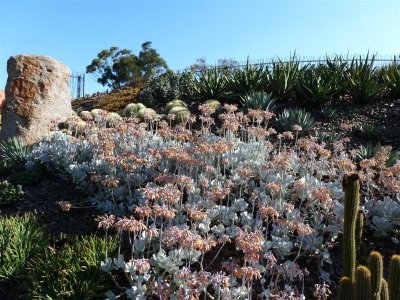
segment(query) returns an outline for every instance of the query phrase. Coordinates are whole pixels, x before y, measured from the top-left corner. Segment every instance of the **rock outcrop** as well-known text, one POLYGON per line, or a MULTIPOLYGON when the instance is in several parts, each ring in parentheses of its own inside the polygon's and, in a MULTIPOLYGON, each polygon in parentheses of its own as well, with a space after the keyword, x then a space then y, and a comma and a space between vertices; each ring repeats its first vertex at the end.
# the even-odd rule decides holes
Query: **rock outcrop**
POLYGON ((2 108, 5 102, 5 95, 4 91, 0 90, 0 109, 2 108))
POLYGON ((73 112, 71 108, 71 95, 68 82, 71 72, 67 66, 50 57, 33 55, 19 55, 10 57, 7 63, 8 78, 5 90, 5 104, 2 109, 2 127, 0 133, 0 137, 9 137, 17 135, 22 136, 29 145, 39 141, 50 132, 54 124, 64 120, 73 112))

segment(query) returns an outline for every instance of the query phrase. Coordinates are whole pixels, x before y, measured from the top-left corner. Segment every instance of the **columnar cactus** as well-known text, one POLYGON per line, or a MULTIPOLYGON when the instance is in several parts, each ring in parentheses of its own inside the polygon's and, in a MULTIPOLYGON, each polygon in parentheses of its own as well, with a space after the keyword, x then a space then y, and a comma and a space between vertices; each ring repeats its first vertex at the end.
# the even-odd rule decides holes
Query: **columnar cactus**
POLYGON ((387 281, 384 279, 382 279, 382 284, 380 285, 382 285, 380 293, 380 300, 387 300, 391 299, 389 297, 389 290, 387 281))
POLYGON ((371 273, 371 281, 372 299, 375 300, 380 300, 380 296, 382 287, 383 275, 383 259, 382 255, 378 252, 374 251, 370 253, 369 257, 368 266, 371 273))
POLYGON ((355 239, 356 245, 356 252, 359 253, 361 248, 363 231, 364 223, 364 214, 362 210, 359 210, 357 214, 356 225, 355 231, 356 241, 355 239))
POLYGON ((360 194, 360 186, 359 175, 356 173, 352 173, 345 176, 343 182, 343 188, 345 192, 344 217, 343 242, 343 250, 344 276, 349 277, 353 282, 354 278, 354 273, 356 262, 356 233, 357 213, 359 208, 360 194))
POLYGON ((390 299, 393 300, 399 300, 400 298, 400 255, 393 255, 390 262, 390 268, 389 287, 389 291, 390 299))
POLYGON ((352 299, 353 290, 352 287, 352 280, 348 277, 345 276, 341 278, 338 293, 338 300, 347 300, 352 299))
POLYGON ((354 300, 371 300, 371 273, 367 267, 363 266, 358 266, 355 272, 354 291, 354 300))

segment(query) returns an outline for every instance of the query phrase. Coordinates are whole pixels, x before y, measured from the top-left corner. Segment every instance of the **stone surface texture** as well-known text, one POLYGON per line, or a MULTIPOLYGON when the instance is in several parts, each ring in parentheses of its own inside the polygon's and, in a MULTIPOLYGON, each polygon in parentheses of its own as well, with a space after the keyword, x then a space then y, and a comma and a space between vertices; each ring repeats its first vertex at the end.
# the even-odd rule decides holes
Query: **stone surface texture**
POLYGON ((5 102, 5 94, 3 90, 0 90, 0 110, 1 108, 4 104, 5 102))
POLYGON ((71 72, 67 66, 50 57, 34 55, 19 55, 10 57, 7 63, 8 80, 5 89, 5 105, 2 106, 2 127, 0 133, 0 137, 9 137, 18 135, 24 138, 29 145, 37 142, 50 133, 53 124, 64 120, 73 113, 71 106, 71 96, 68 82, 71 72))

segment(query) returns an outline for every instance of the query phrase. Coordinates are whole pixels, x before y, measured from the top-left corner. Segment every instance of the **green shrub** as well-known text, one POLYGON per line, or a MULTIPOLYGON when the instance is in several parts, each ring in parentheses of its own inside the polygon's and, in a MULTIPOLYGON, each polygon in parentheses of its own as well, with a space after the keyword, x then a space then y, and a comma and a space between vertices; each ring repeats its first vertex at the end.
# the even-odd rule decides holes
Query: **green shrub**
POLYGON ((387 68, 385 70, 383 77, 385 83, 388 90, 390 96, 395 97, 400 97, 400 64, 395 61, 393 64, 392 64, 387 68))
POLYGON ((297 98, 304 101, 306 103, 319 106, 323 105, 332 100, 336 90, 333 84, 332 79, 328 74, 328 73, 324 72, 325 68, 311 67, 305 67, 300 71, 295 89, 297 98))
POLYGON ((268 74, 266 68, 263 66, 250 65, 249 60, 245 67, 241 69, 236 69, 228 76, 227 80, 227 89, 232 93, 231 98, 236 98, 240 99, 240 97, 255 91, 264 91, 268 84, 268 74))
POLYGON ((307 112, 303 109, 299 109, 295 108, 293 109, 289 108, 284 110, 277 118, 278 127, 283 131, 293 131, 293 125, 297 125, 301 127, 301 131, 306 132, 311 130, 314 124, 314 120, 309 112, 307 112))
POLYGON ((175 74, 171 72, 168 72, 155 78, 147 82, 139 97, 140 100, 148 105, 155 107, 163 106, 168 102, 174 99, 182 98, 187 100, 191 98, 195 92, 194 84, 193 79, 193 74, 189 73, 175 74))
POLYGON ((19 185, 15 186, 11 184, 6 180, 0 182, 0 207, 4 207, 15 203, 22 200, 24 196, 24 192, 22 190, 22 186, 19 185))
POLYGON ((348 66, 347 57, 345 58, 339 55, 337 55, 332 58, 326 55, 325 63, 319 68, 323 73, 325 78, 329 80, 335 92, 333 96, 335 98, 340 96, 344 94, 345 92, 346 73, 348 66))
POLYGON ((47 242, 47 240, 44 235, 34 216, 30 214, 26 214, 22 216, 8 217, 0 217, 0 283, 12 279, 17 279, 25 277, 27 275, 26 268, 28 262, 42 252, 47 242))
POLYGON ((354 102, 359 103, 369 103, 374 102, 379 94, 383 91, 383 87, 379 83, 376 69, 373 65, 375 57, 374 55, 370 60, 368 54, 365 59, 365 60, 353 58, 353 59, 347 71, 346 91, 351 97, 354 102))
POLYGON ((240 98, 243 100, 241 101, 243 106, 246 110, 253 109, 259 109, 263 110, 274 111, 276 108, 276 99, 272 97, 272 94, 270 94, 260 91, 262 92, 253 92, 240 98))
POLYGON ((214 67, 200 73, 200 75, 194 77, 194 85, 198 98, 203 100, 207 99, 216 98, 220 98, 226 91, 227 81, 226 77, 218 68, 214 67))
POLYGON ((266 91, 272 94, 276 98, 280 100, 289 100, 293 95, 297 79, 299 68, 299 63, 296 59, 295 54, 289 62, 283 62, 280 60, 273 62, 272 66, 272 70, 268 74, 268 85, 266 91))
POLYGON ((113 287, 112 282, 106 273, 100 270, 100 262, 104 260, 107 252, 111 255, 116 253, 117 244, 115 240, 111 240, 107 242, 102 238, 93 236, 74 239, 71 244, 66 246, 58 251, 51 248, 49 248, 39 257, 35 259, 29 264, 28 279, 27 285, 29 292, 34 299, 100 299, 102 295, 109 289, 113 287))

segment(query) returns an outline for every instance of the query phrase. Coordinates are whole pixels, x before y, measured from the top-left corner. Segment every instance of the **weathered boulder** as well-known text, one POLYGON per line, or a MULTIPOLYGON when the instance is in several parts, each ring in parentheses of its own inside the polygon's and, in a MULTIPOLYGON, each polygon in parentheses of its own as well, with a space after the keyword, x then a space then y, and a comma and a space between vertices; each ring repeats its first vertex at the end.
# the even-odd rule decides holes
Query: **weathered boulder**
POLYGON ((0 109, 2 108, 5 102, 5 95, 4 91, 0 90, 0 109))
POLYGON ((45 136, 49 134, 54 124, 64 120, 73 113, 71 106, 71 96, 68 82, 71 72, 67 66, 50 57, 33 55, 18 55, 10 57, 7 63, 8 78, 5 90, 5 104, 2 108, 2 127, 0 133, 0 137, 9 137, 17 135, 22 136, 29 145, 38 142, 45 136))

